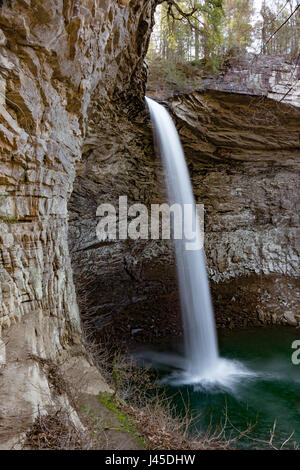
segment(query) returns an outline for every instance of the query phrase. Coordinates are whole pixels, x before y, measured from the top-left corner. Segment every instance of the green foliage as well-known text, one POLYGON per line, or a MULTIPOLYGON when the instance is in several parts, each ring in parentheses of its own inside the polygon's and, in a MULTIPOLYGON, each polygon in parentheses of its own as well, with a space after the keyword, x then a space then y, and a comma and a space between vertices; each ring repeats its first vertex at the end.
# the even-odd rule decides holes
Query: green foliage
POLYGON ((218 73, 222 60, 222 49, 224 38, 222 31, 222 27, 224 18, 223 1, 217 0, 212 0, 205 3, 202 10, 204 22, 204 27, 202 32, 203 40, 204 57, 207 68, 211 70, 214 73, 218 73))
POLYGON ((190 61, 185 61, 174 63, 156 56, 151 60, 149 69, 148 84, 148 90, 152 92, 158 91, 160 93, 167 94, 174 91, 183 92, 188 92, 198 88, 200 85, 202 76, 205 71, 205 65, 203 60, 197 59, 190 61))
POLYGON ((224 16, 223 6, 223 0, 207 0, 197 1, 179 0, 173 3, 163 2, 156 17, 157 26, 153 35, 150 47, 149 58, 153 58, 158 55, 165 60, 175 64, 186 61, 199 60, 201 51, 203 53, 205 61, 214 68, 219 64, 219 60, 223 38, 222 33, 222 24, 224 16))
POLYGON ((297 3, 296 0, 275 0, 271 3, 267 2, 263 0, 260 12, 262 20, 257 24, 258 36, 261 35, 261 52, 271 55, 285 55, 295 59, 299 53, 300 18, 300 9, 296 10, 297 3), (288 22, 284 21, 292 15, 288 22))
POLYGON ((122 409, 126 404, 118 397, 109 393, 101 393, 99 397, 100 402, 110 411, 114 414, 120 423, 120 426, 114 426, 114 431, 124 431, 131 435, 135 440, 142 448, 146 448, 146 443, 140 435, 136 428, 136 420, 128 416, 122 409))
POLYGON ((251 18, 254 13, 253 4, 253 0, 224 0, 224 6, 226 17, 226 22, 224 26, 224 34, 225 38, 224 41, 225 51, 232 55, 245 53, 252 42, 253 38, 254 27, 251 23, 251 18))
POLYGON ((274 55, 286 55, 295 59, 299 54, 300 8, 295 11, 297 4, 297 0, 263 0, 259 16, 257 9, 255 17, 254 0, 164 0, 156 12, 156 25, 152 34, 148 57, 150 64, 156 64, 159 57, 163 62, 163 67, 167 68, 167 79, 178 83, 186 81, 186 76, 178 69, 179 65, 200 61, 202 66, 211 73, 218 74, 225 60, 254 50, 258 53, 260 45, 263 53, 274 55), (284 27, 279 27, 284 23, 284 27))

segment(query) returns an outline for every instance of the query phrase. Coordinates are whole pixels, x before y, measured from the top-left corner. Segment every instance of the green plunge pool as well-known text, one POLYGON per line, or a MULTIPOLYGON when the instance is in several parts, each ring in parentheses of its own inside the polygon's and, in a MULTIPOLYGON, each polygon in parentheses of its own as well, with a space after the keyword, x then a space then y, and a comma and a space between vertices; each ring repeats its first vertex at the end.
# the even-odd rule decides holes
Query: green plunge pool
MULTIPOLYGON (((249 449, 270 448, 269 441, 272 429, 276 429, 272 442, 276 448, 280 448, 285 441, 291 436, 284 448, 300 448, 300 364, 296 364, 300 358, 300 329, 286 327, 267 327, 242 330, 218 331, 220 356, 231 361, 236 361, 251 373, 236 378, 229 386, 217 384, 203 387, 199 384, 193 385, 176 383, 170 377, 174 376, 175 367, 169 367, 159 372, 162 386, 173 401, 178 414, 184 413, 187 407, 194 418, 191 431, 195 433, 202 432, 210 428, 223 427, 227 415, 226 433, 228 438, 237 435, 241 432, 250 429, 244 437, 234 443, 236 447, 249 449)), ((158 358, 160 353, 156 353, 158 358)))

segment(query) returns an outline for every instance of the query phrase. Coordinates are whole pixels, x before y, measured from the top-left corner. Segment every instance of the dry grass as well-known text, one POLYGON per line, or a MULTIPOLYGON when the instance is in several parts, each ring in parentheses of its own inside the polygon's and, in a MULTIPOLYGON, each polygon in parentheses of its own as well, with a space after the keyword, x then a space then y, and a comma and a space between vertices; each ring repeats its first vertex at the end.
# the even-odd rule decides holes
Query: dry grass
MULTIPOLYGON (((144 368, 123 356, 114 354, 105 347, 93 340, 92 330, 85 327, 85 341, 89 357, 98 368, 114 390, 114 394, 109 396, 102 401, 103 407, 107 406, 111 413, 120 413, 132 435, 138 437, 148 450, 221 450, 234 449, 240 439, 250 439, 252 448, 262 448, 281 449, 286 448, 290 442, 292 435, 288 437, 279 447, 274 445, 276 426, 276 422, 270 433, 270 438, 264 441, 260 441, 251 437, 251 432, 257 423, 250 425, 244 430, 239 430, 231 422, 225 408, 223 422, 218 426, 210 425, 206 430, 195 435, 195 432, 191 433, 191 429, 201 428, 201 415, 193 416, 188 402, 184 412, 180 417, 171 399, 156 383, 156 372, 148 368, 144 368)), ((81 425, 65 410, 49 409, 47 415, 39 413, 31 430, 27 433, 25 447, 39 450, 48 449, 62 450, 67 449, 73 450, 106 449, 111 448, 111 436, 101 417, 82 411, 78 405, 80 390, 72 391, 55 364, 40 358, 32 356, 40 365, 48 376, 49 383, 57 393, 67 395, 70 403, 81 420, 81 425)))
POLYGON ((24 444, 24 448, 29 448, 35 450, 89 450, 93 448, 95 443, 90 434, 90 433, 85 430, 81 430, 76 426, 71 418, 65 410, 51 410, 50 408, 47 415, 39 413, 32 427, 26 434, 26 440, 24 444))
MULTIPOLYGON (((118 410, 130 425, 131 433, 138 436, 148 450, 223 450, 234 449, 240 439, 246 438, 250 440, 252 448, 269 448, 279 450, 287 447, 291 440, 293 435, 289 436, 281 445, 275 446, 274 441, 276 426, 276 421, 270 432, 270 438, 263 441, 251 437, 251 432, 257 423, 250 425, 244 430, 237 429, 231 422, 225 408, 223 422, 218 426, 211 425, 203 432, 196 435, 191 433, 191 429, 196 429, 196 424, 201 422, 201 416, 192 416, 189 404, 186 404, 185 414, 179 416, 171 400, 155 382, 155 372, 147 368, 141 368, 135 363, 121 356, 111 359, 111 355, 98 344, 91 343, 89 352, 94 358, 94 362, 101 366, 114 390, 114 394, 108 398, 110 409, 118 410)), ((103 450, 111 448, 110 436, 100 417, 84 412, 76 407, 77 390, 75 396, 64 381, 56 367, 51 363, 34 357, 48 374, 49 382, 62 393, 67 394, 81 420, 81 426, 74 420, 74 416, 65 409, 49 409, 47 414, 39 413, 31 429, 27 432, 24 447, 36 450, 78 450, 103 450)))
POLYGON ((234 447, 237 441, 250 432, 250 425, 247 430, 239 431, 232 428, 225 411, 224 423, 220 426, 213 427, 212 425, 203 433, 196 436, 190 433, 196 421, 201 422, 201 416, 192 416, 187 403, 184 415, 179 417, 171 398, 166 395, 156 381, 157 373, 148 367, 140 367, 137 363, 121 354, 116 354, 110 349, 93 339, 93 329, 85 322, 84 329, 84 335, 86 344, 90 357, 106 379, 114 391, 114 405, 123 413, 133 420, 137 430, 144 440, 148 450, 179 450, 229 449, 234 447))
POLYGON ((149 450, 222 450, 234 448, 236 442, 250 432, 252 427, 242 431, 232 428, 225 410, 224 421, 222 425, 214 427, 210 425, 206 431, 197 435, 191 434, 191 429, 195 427, 196 422, 201 422, 201 416, 192 416, 189 405, 186 404, 184 415, 179 416, 177 411, 170 397, 166 395, 156 383, 155 379, 156 373, 148 368, 142 368, 132 361, 122 357, 114 360, 113 376, 114 390, 122 400, 118 407, 125 413, 133 419, 137 430, 144 439, 149 450))
POLYGON ((55 394, 62 395, 66 394, 70 398, 72 395, 70 386, 63 376, 60 369, 59 365, 48 359, 41 358, 41 357, 33 354, 29 354, 28 358, 38 363, 41 369, 43 370, 47 377, 50 389, 52 389, 55 394))
POLYGON ((155 401, 140 409, 130 406, 125 408, 126 412, 130 415, 135 418, 138 431, 142 434, 147 443, 150 450, 226 450, 232 448, 238 438, 232 439, 227 439, 225 435, 225 429, 211 434, 208 432, 197 437, 191 435, 189 430, 193 423, 193 418, 187 415, 181 418, 174 418, 172 410, 168 410, 168 406, 159 400, 155 401))
POLYGON ((53 407, 49 407, 47 414, 39 412, 32 427, 26 434, 26 438, 22 445, 23 449, 38 450, 107 450, 109 447, 109 440, 100 418, 83 412, 79 413, 80 419, 80 425, 78 420, 74 420, 74 412, 69 412, 64 408, 58 410, 53 407))

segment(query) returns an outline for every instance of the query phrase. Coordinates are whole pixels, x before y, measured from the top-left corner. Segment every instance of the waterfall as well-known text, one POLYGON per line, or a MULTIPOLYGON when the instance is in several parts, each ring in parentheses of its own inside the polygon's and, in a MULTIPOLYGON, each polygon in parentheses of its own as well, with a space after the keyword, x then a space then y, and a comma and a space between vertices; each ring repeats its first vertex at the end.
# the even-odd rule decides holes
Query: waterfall
POLYGON ((216 330, 208 280, 206 266, 204 249, 200 243, 200 229, 198 220, 195 220, 196 208, 189 174, 179 136, 172 120, 166 109, 151 99, 145 98, 149 108, 157 144, 161 155, 165 171, 165 176, 168 195, 169 205, 176 203, 183 207, 188 206, 194 210, 183 213, 183 217, 189 219, 183 221, 183 225, 191 226, 194 222, 194 239, 187 239, 185 235, 180 239, 174 240, 177 271, 183 322, 186 365, 187 376, 200 379, 210 377, 219 365, 219 359, 216 335, 216 330), (187 243, 198 242, 198 247, 195 251, 187 249, 187 243))

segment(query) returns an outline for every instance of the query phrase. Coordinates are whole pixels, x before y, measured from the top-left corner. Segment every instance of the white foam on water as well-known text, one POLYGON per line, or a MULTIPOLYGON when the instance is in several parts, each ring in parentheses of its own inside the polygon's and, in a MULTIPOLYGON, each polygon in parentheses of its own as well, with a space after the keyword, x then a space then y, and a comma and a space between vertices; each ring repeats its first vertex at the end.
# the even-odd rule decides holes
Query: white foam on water
POLYGON ((167 110, 163 106, 146 97, 147 104, 149 108, 158 147, 163 161, 169 203, 170 207, 174 203, 180 204, 182 208, 187 204, 194 210, 187 214, 183 213, 189 224, 195 223, 195 239, 189 239, 183 237, 174 241, 179 288, 184 330, 185 355, 183 359, 171 354, 152 354, 152 359, 160 364, 178 368, 164 380, 175 384, 192 384, 206 388, 219 387, 230 388, 239 381, 246 378, 254 377, 255 373, 248 371, 240 362, 219 358, 215 323, 206 268, 205 254, 200 242, 197 250, 186 250, 187 242, 199 242, 200 232, 199 223, 191 220, 192 214, 196 212, 195 203, 189 174, 179 136, 175 126, 167 110))
POLYGON ((193 385, 195 390, 203 390, 212 391, 221 389, 234 391, 234 390, 240 383, 244 384, 245 380, 252 380, 258 377, 257 373, 246 368, 241 362, 222 358, 219 358, 215 367, 211 371, 207 371, 203 374, 193 374, 188 371, 174 372, 164 379, 164 383, 168 383, 172 385, 193 385))

